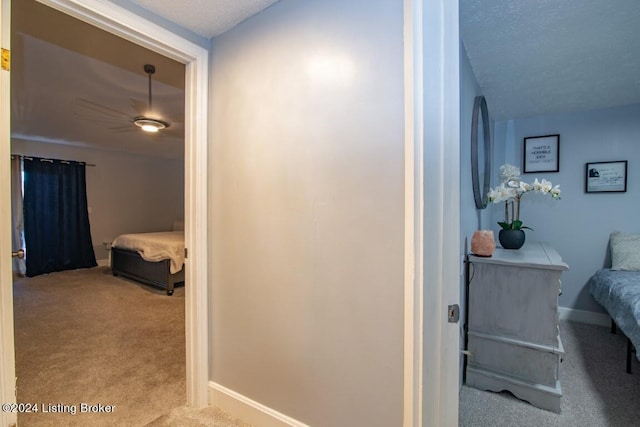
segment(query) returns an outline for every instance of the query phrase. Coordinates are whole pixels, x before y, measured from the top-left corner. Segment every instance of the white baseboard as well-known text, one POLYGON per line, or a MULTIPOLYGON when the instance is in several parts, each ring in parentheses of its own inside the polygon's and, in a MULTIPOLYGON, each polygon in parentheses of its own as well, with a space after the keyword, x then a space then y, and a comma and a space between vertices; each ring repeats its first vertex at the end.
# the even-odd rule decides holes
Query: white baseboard
POLYGON ((237 417, 250 424, 263 427, 310 427, 305 424, 296 420, 225 387, 214 382, 210 381, 208 385, 209 390, 208 392, 209 404, 216 406, 232 415, 232 416, 237 417))
POLYGON ((608 314, 604 313, 594 312, 589 311, 572 309, 563 307, 559 307, 559 318, 562 320, 566 320, 574 322, 583 323, 607 327, 610 326, 611 319, 608 314))
POLYGON ((109 259, 101 259, 96 261, 98 266, 102 267, 105 266, 109 266, 109 259))

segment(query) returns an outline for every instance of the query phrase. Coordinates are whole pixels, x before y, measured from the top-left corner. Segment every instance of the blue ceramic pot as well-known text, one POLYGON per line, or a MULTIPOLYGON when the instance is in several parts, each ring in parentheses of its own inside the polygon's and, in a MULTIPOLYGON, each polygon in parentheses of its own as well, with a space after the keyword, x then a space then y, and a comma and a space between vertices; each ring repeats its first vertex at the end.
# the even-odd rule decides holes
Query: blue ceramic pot
POLYGON ((522 230, 507 230, 503 229, 499 231, 498 239, 501 245, 504 249, 520 249, 525 242, 525 232, 522 230))

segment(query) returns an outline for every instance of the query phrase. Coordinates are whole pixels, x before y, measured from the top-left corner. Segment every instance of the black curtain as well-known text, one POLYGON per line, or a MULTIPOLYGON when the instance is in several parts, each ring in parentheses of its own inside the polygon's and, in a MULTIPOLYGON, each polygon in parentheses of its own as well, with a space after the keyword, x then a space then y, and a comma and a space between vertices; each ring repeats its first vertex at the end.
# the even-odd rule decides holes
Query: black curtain
POLYGON ((86 192, 85 167, 83 163, 34 158, 30 160, 24 159, 24 229, 26 252, 26 275, 29 277, 57 271, 92 267, 97 266, 91 238, 86 192))

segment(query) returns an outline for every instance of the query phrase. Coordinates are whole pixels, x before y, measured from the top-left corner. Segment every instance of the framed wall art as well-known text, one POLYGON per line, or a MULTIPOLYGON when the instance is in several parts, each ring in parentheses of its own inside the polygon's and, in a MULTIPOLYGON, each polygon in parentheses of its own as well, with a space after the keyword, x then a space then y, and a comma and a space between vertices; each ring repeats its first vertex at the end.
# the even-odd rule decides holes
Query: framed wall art
POLYGON ((529 137, 525 137, 523 150, 524 154, 523 165, 523 173, 552 172, 559 172, 559 151, 560 137, 558 133, 554 135, 550 135, 529 137))
POLYGON ((585 192, 590 193, 613 192, 626 192, 627 180, 627 161, 597 162, 585 163, 585 192))

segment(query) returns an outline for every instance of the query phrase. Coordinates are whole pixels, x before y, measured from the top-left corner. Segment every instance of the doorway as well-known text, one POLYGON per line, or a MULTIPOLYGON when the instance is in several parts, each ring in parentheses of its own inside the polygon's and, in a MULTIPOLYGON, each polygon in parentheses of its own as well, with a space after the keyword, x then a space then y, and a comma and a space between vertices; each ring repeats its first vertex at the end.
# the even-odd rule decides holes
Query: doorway
MULTIPOLYGON (((207 195, 207 120, 201 120, 208 115, 208 49, 197 45, 114 4, 98 5, 90 1, 47 0, 42 3, 106 30, 125 39, 185 64, 185 242, 189 255, 186 281, 191 284, 185 291, 185 309, 187 376, 187 404, 199 407, 207 404, 207 364, 208 360, 207 337, 207 195)), ((0 302, 3 314, 1 327, 2 335, 2 396, 4 402, 15 401, 13 322, 13 295, 5 286, 0 297, 0 302)), ((2 46, 7 46, 10 1, 2 0, 2 46)), ((2 109, 3 124, 8 122, 8 74, 3 72, 2 109)), ((0 277, 3 283, 11 283, 11 261, 0 262, 0 277)), ((0 145, 3 155, 9 156, 10 138, 8 126, 4 126, 0 145)), ((4 236, 10 228, 10 216, 2 212, 2 241, 5 248, 10 240, 4 236)), ((4 202, 10 199, 8 180, 4 180, 0 193, 4 202)), ((3 415, 3 423, 12 423, 11 415, 3 415)))

